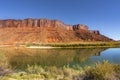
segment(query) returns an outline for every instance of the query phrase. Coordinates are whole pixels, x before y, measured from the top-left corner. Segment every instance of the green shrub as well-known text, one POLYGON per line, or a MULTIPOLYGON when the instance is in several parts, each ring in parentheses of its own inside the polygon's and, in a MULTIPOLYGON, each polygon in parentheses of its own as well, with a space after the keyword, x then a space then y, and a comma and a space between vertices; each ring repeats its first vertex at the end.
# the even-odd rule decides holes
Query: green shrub
POLYGON ((31 46, 31 44, 27 44, 24 46, 29 47, 31 46))
POLYGON ((86 75, 86 80, 88 79, 93 80, 103 80, 110 75, 114 73, 114 66, 111 64, 107 62, 109 61, 105 61, 102 63, 98 63, 94 66, 96 67, 86 67, 84 68, 86 75))
POLYGON ((10 78, 8 77, 13 78, 19 80, 25 79, 26 80, 30 80, 34 79, 39 80, 39 79, 48 80, 120 80, 120 65, 111 64, 107 61, 105 61, 101 63, 97 63, 93 66, 90 66, 80 67, 80 65, 76 65, 71 67, 68 65, 64 66, 63 68, 59 68, 54 66, 50 67, 42 67, 38 65, 35 65, 31 66, 29 64, 27 68, 26 71, 22 72, 17 72, 12 74, 6 77, 10 78))
POLYGON ((33 65, 33 66, 28 65, 27 69, 26 70, 27 72, 33 74, 37 74, 43 72, 44 72, 44 70, 41 66, 37 65, 33 65))

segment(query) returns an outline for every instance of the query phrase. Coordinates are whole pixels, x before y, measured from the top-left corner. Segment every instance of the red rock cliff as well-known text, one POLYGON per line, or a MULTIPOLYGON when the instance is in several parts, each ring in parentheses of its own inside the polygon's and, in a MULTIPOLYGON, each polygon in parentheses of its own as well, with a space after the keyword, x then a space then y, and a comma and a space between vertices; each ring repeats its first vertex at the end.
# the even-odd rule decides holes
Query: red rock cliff
POLYGON ((57 42, 72 42, 89 41, 111 41, 113 40, 100 34, 101 33, 97 30, 89 30, 88 26, 81 24, 73 25, 69 25, 57 20, 40 19, 35 19, 27 18, 29 19, 19 20, 10 19, 8 20, 0 20, 0 44, 9 43, 9 44, 12 43, 41 43, 41 42, 45 43, 52 42, 50 43, 57 42))
POLYGON ((41 19, 35 19, 27 18, 29 19, 19 20, 11 20, 13 19, 5 20, 0 20, 0 27, 61 27, 67 30, 80 30, 81 29, 88 30, 88 27, 85 25, 80 24, 74 25, 68 25, 63 23, 63 22, 56 20, 41 19))

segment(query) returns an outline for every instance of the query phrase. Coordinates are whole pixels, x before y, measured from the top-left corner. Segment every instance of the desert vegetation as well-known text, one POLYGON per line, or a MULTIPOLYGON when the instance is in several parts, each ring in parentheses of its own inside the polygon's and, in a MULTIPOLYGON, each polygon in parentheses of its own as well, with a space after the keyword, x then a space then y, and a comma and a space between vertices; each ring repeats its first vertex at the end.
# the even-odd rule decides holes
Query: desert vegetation
POLYGON ((82 42, 78 43, 80 42, 77 42, 73 43, 52 43, 46 44, 48 43, 44 44, 34 44, 36 43, 30 44, 29 43, 24 45, 27 47, 34 46, 38 46, 38 47, 42 46, 46 46, 47 48, 47 46, 51 47, 60 48, 105 48, 116 47, 120 47, 120 42, 82 42))
POLYGON ((1 80, 12 80, 10 79, 17 80, 119 80, 120 78, 120 65, 112 64, 111 64, 107 61, 105 61, 101 63, 97 63, 92 66, 88 66, 82 67, 78 65, 71 66, 67 65, 63 66, 64 67, 59 67, 59 68, 54 66, 48 67, 43 67, 36 65, 30 66, 29 64, 26 69, 27 70, 21 71, 14 70, 13 72, 6 74, 6 76, 2 77, 4 76, 0 74, 0 76, 2 76, 1 80))
POLYGON ((1 80, 1 78, 2 78, 8 74, 12 72, 12 70, 7 66, 9 65, 7 61, 5 56, 4 55, 0 53, 0 79, 1 80))

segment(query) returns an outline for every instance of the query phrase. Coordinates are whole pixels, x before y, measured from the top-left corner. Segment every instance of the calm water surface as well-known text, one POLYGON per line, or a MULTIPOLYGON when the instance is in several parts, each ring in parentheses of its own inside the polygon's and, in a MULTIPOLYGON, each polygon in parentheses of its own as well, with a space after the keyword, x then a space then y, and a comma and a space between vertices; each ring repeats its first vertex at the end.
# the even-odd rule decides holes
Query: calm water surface
POLYGON ((96 61, 96 62, 100 61, 107 60, 111 63, 118 64, 120 64, 120 48, 110 48, 106 50, 105 50, 102 52, 101 52, 99 56, 91 56, 90 59, 92 61, 96 61))
POLYGON ((104 60, 108 60, 110 63, 119 64, 120 64, 120 48, 113 48, 105 49, 101 48, 100 50, 100 48, 94 49, 36 49, 20 48, 0 48, 0 63, 4 63, 7 62, 11 67, 19 69, 23 69, 27 67, 27 65, 36 65, 34 64, 40 65, 44 67, 45 66, 54 66, 61 67, 65 65, 73 65, 78 64, 82 66, 86 65, 90 65, 95 62, 100 62, 104 60))

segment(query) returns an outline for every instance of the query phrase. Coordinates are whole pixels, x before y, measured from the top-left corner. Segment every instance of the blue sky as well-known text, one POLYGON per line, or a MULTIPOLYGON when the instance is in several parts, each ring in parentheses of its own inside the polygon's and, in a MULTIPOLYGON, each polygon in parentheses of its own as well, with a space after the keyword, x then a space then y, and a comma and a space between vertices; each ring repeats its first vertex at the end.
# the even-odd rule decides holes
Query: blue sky
POLYGON ((95 30, 100 30, 100 31, 102 34, 114 39, 119 40, 120 40, 120 4, 120 0, 0 0, 0 19, 17 19, 34 18, 44 18, 53 19, 57 19, 64 22, 64 23, 69 24, 77 24, 79 23, 88 25, 90 29, 95 30))

